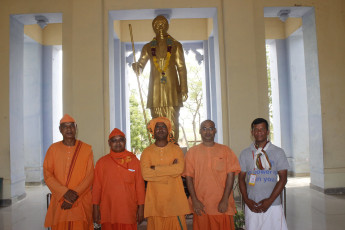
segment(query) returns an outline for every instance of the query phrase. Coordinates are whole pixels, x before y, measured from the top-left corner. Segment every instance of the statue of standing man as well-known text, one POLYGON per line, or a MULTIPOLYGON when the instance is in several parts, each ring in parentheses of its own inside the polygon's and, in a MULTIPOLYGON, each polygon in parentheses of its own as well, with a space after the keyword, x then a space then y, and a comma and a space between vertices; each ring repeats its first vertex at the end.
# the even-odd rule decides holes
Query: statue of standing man
POLYGON ((166 117, 171 120, 173 137, 176 142, 178 142, 179 134, 179 109, 183 106, 183 102, 187 100, 188 96, 187 77, 187 72, 184 57, 183 49, 181 43, 174 39, 167 33, 169 26, 168 20, 164 16, 160 15, 153 20, 152 25, 154 31, 156 35, 151 42, 148 43, 143 47, 140 58, 137 63, 132 64, 133 69, 137 73, 141 72, 149 59, 151 63, 151 67, 149 85, 147 102, 147 106, 151 111, 152 118, 161 117, 166 117))

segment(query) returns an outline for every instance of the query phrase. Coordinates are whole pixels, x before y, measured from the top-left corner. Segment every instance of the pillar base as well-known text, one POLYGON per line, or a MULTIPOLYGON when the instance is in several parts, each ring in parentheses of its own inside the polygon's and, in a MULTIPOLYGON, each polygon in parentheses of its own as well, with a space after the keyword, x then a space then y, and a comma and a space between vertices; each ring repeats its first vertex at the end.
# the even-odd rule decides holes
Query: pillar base
POLYGON ((26 193, 22 193, 24 194, 17 196, 10 199, 0 199, 0 207, 6 207, 10 206, 15 203, 25 198, 26 197, 26 193))
POLYGON ((330 188, 326 188, 326 189, 320 187, 312 184, 310 184, 310 188, 323 193, 329 195, 341 195, 345 194, 345 187, 330 188))

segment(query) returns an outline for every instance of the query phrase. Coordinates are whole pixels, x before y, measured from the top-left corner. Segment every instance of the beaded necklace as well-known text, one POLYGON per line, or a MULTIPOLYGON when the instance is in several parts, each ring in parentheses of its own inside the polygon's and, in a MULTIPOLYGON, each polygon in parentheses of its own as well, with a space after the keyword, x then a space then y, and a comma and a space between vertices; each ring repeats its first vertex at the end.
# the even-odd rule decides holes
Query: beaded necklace
POLYGON ((171 54, 172 45, 173 41, 169 34, 166 41, 167 47, 167 52, 164 63, 163 69, 161 69, 159 64, 157 60, 156 52, 157 42, 156 38, 153 38, 153 39, 150 44, 151 48, 151 53, 153 57, 153 62, 158 71, 160 72, 161 76, 160 81, 162 84, 166 84, 167 82, 166 71, 169 65, 171 54))

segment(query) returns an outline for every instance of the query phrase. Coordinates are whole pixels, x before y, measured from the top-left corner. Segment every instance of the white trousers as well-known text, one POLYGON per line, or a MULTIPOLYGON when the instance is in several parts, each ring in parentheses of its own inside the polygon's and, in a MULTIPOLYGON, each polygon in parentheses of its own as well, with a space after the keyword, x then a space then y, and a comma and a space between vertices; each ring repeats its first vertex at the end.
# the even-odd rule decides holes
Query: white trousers
POLYGON ((245 220, 246 230, 288 230, 283 210, 282 205, 271 206, 265 213, 255 213, 250 210, 246 204, 245 209, 245 220))

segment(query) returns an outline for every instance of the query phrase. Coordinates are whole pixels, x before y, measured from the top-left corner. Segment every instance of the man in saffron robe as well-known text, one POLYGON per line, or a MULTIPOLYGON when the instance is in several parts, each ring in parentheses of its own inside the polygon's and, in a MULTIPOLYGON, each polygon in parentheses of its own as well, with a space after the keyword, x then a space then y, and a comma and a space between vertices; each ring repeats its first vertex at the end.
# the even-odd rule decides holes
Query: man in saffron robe
POLYGON ((52 230, 88 230, 93 229, 92 220, 92 200, 91 187, 94 175, 93 154, 91 146, 79 140, 76 140, 76 124, 74 119, 70 116, 66 114, 60 121, 60 131, 63 137, 62 141, 52 144, 47 152, 44 160, 43 169, 45 182, 51 191, 52 195, 49 207, 46 216, 45 223, 45 227, 51 227, 52 230))
POLYGON ((110 153, 100 158, 95 167, 95 174, 93 186, 93 215, 95 223, 101 223, 102 230, 113 230, 117 229, 130 230, 137 230, 137 223, 140 224, 144 218, 145 184, 141 174, 140 163, 134 154, 125 149, 126 141, 125 134, 116 127, 109 135, 108 143, 110 147, 110 153))
POLYGON ((146 148, 143 152, 140 160, 143 178, 148 181, 145 202, 144 216, 147 217, 147 230, 168 230, 187 229, 184 215, 190 213, 187 198, 185 194, 181 177, 184 167, 184 158, 183 153, 179 146, 170 141, 169 134, 171 131, 171 125, 169 119, 161 116, 150 121, 148 125, 149 132, 154 135, 155 143, 146 148))
POLYGON ((193 216, 193 230, 211 230, 215 229, 222 230, 235 230, 233 215, 235 214, 235 204, 232 191, 235 174, 239 173, 241 169, 237 157, 229 147, 224 145, 219 144, 214 141, 216 130, 214 122, 210 120, 206 120, 201 123, 200 128, 200 132, 202 139, 202 143, 193 147, 187 152, 185 160, 186 165, 184 175, 186 176, 187 186, 190 193, 190 200, 194 211, 193 216))

